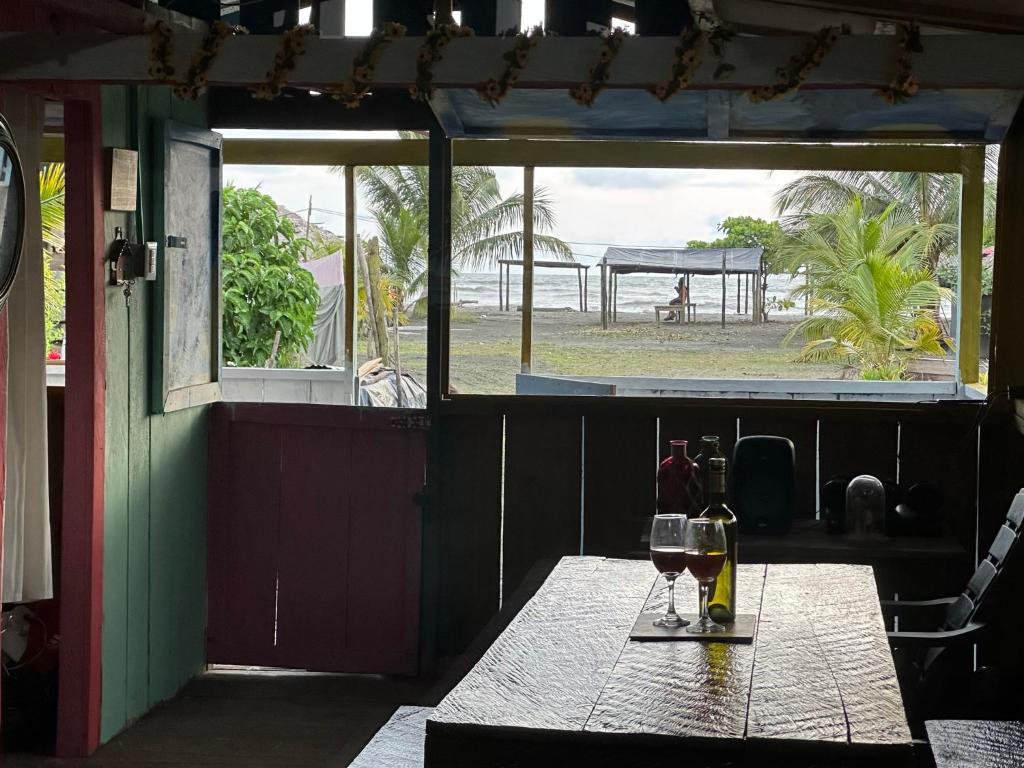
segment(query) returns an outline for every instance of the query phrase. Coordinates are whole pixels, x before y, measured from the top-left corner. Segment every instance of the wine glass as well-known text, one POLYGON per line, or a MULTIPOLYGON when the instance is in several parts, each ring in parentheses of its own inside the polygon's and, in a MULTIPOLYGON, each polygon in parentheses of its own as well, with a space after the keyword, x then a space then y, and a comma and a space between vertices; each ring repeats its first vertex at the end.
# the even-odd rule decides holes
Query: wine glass
POLYGON ((686 557, 684 545, 685 530, 687 526, 687 516, 679 514, 659 514, 654 517, 650 539, 650 552, 652 561, 659 572, 664 575, 668 583, 668 606, 665 615, 653 622, 654 626, 676 628, 690 624, 676 613, 674 601, 674 585, 676 578, 686 569, 686 557))
POLYGON ((697 579, 699 588, 699 620, 687 628, 688 633, 716 633, 726 631, 725 627, 711 620, 708 611, 708 597, 709 589, 724 566, 726 557, 726 540, 724 527, 720 521, 708 518, 696 518, 689 521, 685 527, 684 538, 685 562, 691 573, 697 579))

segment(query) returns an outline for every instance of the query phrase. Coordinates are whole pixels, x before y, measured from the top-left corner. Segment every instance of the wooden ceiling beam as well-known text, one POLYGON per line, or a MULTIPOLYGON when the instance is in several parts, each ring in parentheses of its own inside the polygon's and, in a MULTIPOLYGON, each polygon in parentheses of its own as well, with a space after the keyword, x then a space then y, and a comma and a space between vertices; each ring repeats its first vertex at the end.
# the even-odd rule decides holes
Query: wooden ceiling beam
MULTIPOLYGON (((46 80, 157 84, 149 74, 149 37, 86 33, 61 35, 34 33, 0 33, 0 81, 46 80)), ((922 89, 987 89, 1024 90, 1024 37, 1009 35, 947 35, 926 40, 924 51, 914 55, 914 68, 922 89)), ((804 89, 860 88, 871 91, 890 82, 895 40, 892 36, 852 35, 841 38, 819 67, 809 73, 804 89)), ((718 60, 706 55, 692 78, 692 90, 740 90, 777 81, 776 68, 805 46, 806 36, 736 39, 728 45, 727 61, 735 67, 729 79, 715 78, 718 60)), ((519 78, 518 88, 563 90, 584 81, 601 50, 599 38, 540 38, 519 78)), ((473 37, 453 41, 433 73, 436 88, 475 88, 503 69, 509 42, 501 38, 473 37)), ((208 81, 215 85, 254 85, 263 81, 280 44, 276 34, 229 37, 211 68, 208 81)), ((310 39, 289 80, 289 85, 320 90, 342 82, 351 75, 351 63, 366 43, 360 38, 310 39)), ((627 40, 611 69, 608 87, 642 89, 663 80, 672 62, 676 40, 670 37, 638 37, 627 40)), ((374 89, 406 89, 416 80, 416 57, 424 39, 406 37, 390 44, 376 66, 374 89)), ((202 41, 202 33, 188 32, 175 35, 172 63, 178 72, 187 71, 191 57, 202 41)))
MULTIPOLYGON (((566 141, 465 139, 453 141, 453 163, 459 165, 567 167, 680 168, 798 170, 892 170, 960 173, 965 147, 961 145, 896 143, 864 144, 701 142, 566 141)), ((225 164, 282 165, 426 165, 428 157, 427 140, 266 139, 226 138, 222 144, 225 164)))
POLYGON ((880 20, 915 21, 921 24, 982 32, 1013 34, 1024 34, 1024 13, 1016 2, 1012 4, 1001 0, 972 0, 968 2, 951 2, 939 0, 761 0, 767 4, 807 11, 831 11, 869 17, 880 20))

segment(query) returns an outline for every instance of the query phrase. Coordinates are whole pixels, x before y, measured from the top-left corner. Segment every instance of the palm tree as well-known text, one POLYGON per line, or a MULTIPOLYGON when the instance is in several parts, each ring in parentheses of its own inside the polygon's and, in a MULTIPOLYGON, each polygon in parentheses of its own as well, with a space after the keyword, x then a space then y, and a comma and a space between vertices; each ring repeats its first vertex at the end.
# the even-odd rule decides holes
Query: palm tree
MULTIPOLYGON (((960 200, 960 179, 958 174, 919 172, 884 171, 822 171, 801 176, 782 187, 775 195, 775 207, 785 229, 792 231, 802 228, 809 218, 817 214, 838 212, 846 209, 854 198, 861 198, 866 216, 876 216, 891 207, 890 217, 896 222, 907 223, 916 222, 928 227, 951 225, 930 245, 927 255, 929 265, 934 271, 941 256, 955 253, 960 200)), ((990 239, 994 232, 996 178, 998 163, 998 146, 987 151, 985 170, 985 234, 990 239)))
MULTIPOLYGON (((360 188, 369 200, 368 208, 377 225, 381 254, 387 274, 406 298, 414 301, 423 294, 426 272, 428 229, 428 169, 423 166, 373 166, 357 168, 360 188)), ((494 171, 488 167, 458 166, 453 168, 451 225, 453 270, 494 266, 499 258, 521 258, 524 241, 522 230, 524 202, 522 193, 502 197, 494 171)), ((563 240, 543 232, 554 227, 555 215, 547 191, 539 187, 534 194, 534 249, 550 258, 573 261, 572 249, 563 240)))
POLYGON ((50 266, 50 256, 52 252, 64 249, 65 190, 64 163, 49 163, 39 171, 40 206, 43 244, 42 263, 44 287, 44 317, 47 348, 64 335, 60 327, 65 305, 65 287, 62 273, 54 273, 50 266))
POLYGON ((919 354, 942 354, 942 333, 933 315, 941 300, 950 296, 949 290, 940 287, 928 262, 928 254, 938 240, 949 236, 949 225, 939 224, 930 227, 900 219, 898 204, 891 204, 875 216, 868 213, 870 204, 855 197, 843 211, 813 215, 804 221, 804 226, 782 240, 777 257, 791 268, 801 265, 807 269, 811 289, 802 286, 793 293, 798 296, 810 292, 811 315, 795 326, 785 339, 787 343, 799 336, 805 340, 799 356, 801 360, 845 362, 858 368, 863 379, 903 379, 908 359, 919 354))

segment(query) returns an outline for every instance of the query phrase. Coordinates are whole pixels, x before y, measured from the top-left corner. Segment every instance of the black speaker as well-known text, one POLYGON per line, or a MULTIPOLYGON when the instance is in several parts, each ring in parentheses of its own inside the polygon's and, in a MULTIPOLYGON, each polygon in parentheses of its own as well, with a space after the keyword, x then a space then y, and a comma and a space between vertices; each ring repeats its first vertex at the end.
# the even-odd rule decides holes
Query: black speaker
POLYGON ((730 484, 730 497, 733 510, 737 516, 740 532, 750 534, 784 534, 791 528, 795 498, 795 453, 793 444, 789 439, 775 436, 748 436, 739 439, 734 446, 730 484))

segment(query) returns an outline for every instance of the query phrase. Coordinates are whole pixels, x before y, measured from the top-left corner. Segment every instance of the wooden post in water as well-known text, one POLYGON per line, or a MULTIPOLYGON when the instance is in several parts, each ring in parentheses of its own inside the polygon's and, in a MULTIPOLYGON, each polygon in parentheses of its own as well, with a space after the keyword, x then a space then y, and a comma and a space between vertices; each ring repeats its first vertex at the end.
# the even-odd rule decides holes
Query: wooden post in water
POLYGON ((528 375, 531 371, 532 357, 533 280, 534 276, 534 224, 533 220, 534 208, 534 166, 524 167, 523 258, 522 332, 521 337, 521 372, 528 375))

